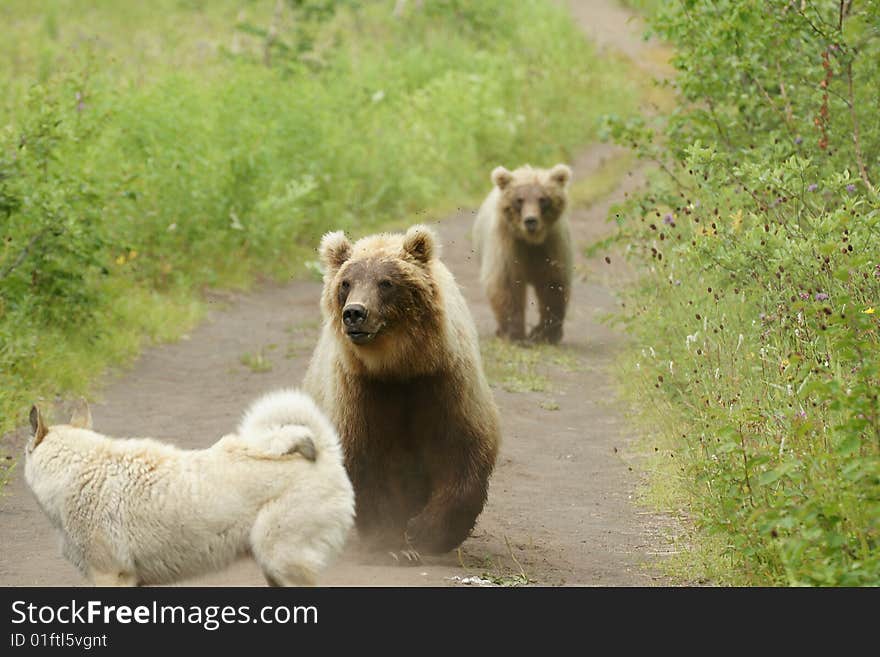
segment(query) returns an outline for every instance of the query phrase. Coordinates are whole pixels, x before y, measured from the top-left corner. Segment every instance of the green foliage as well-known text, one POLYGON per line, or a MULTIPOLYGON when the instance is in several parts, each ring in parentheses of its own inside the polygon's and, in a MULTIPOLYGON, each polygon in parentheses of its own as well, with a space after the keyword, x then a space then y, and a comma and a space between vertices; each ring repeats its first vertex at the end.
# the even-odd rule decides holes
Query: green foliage
POLYGON ((133 357, 143 337, 165 339, 181 334, 199 315, 198 293, 204 286, 241 286, 260 274, 281 278, 304 273, 320 235, 331 228, 363 233, 388 225, 422 221, 424 212, 486 192, 492 166, 555 161, 596 136, 598 115, 633 101, 618 64, 602 64, 565 13, 546 1, 429 2, 392 18, 390 2, 306 0, 241 2, 158 0, 154 3, 110 3, 99 0, 65 4, 13 0, 0 7, 0 127, 0 432, 21 423, 25 408, 38 396, 83 389, 104 365, 133 357))
POLYGON ((724 546, 710 578, 735 583, 809 585, 880 585, 880 235, 880 117, 876 110, 880 96, 880 2, 777 2, 693 0, 661 6, 652 27, 675 46, 679 108, 667 116, 608 124, 615 137, 662 167, 648 192, 617 209, 622 238, 646 267, 643 279, 626 297, 624 322, 638 343, 637 351, 627 366, 626 384, 658 431, 664 450, 655 463, 657 477, 677 482, 673 503, 687 509, 708 544, 724 546))

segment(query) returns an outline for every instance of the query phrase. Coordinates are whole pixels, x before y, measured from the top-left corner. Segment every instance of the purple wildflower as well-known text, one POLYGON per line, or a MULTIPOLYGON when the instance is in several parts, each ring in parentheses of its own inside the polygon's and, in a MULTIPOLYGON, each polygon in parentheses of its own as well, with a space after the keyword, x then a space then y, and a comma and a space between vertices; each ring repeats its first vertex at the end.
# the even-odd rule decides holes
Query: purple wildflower
POLYGON ((825 301, 829 299, 829 295, 826 293, 822 292, 815 294, 815 300, 818 301, 825 301))
POLYGON ((809 298, 809 294, 801 292, 800 295, 799 295, 802 300, 808 300, 809 298))
POLYGON ((856 191, 856 186, 853 184, 849 184, 846 186, 846 190, 851 193, 856 191))
POLYGON ((668 213, 664 216, 663 220, 664 224, 670 225, 674 225, 674 221, 672 213, 668 213))
POLYGON ((814 192, 818 189, 818 185, 815 183, 808 185, 807 190, 810 192, 814 192))
POLYGON ((795 418, 801 420, 805 420, 807 417, 806 413, 804 410, 800 410, 795 414, 795 418))
POLYGON ((795 145, 799 145, 803 142, 803 138, 801 136, 797 136, 794 141, 795 145))

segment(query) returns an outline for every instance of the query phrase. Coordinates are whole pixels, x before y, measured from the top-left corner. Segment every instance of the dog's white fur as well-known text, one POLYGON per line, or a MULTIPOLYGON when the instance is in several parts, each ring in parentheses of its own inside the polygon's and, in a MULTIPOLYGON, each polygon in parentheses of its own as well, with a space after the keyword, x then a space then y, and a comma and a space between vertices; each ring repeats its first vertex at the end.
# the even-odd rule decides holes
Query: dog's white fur
POLYGON ((281 390, 262 397, 248 409, 236 433, 225 436, 205 450, 185 450, 150 439, 113 439, 90 430, 91 418, 87 411, 75 414, 70 424, 46 428, 36 407, 31 416, 34 435, 26 449, 25 478, 42 508, 62 534, 64 555, 95 585, 133 585, 167 583, 224 567, 239 557, 251 553, 271 585, 310 585, 329 560, 341 550, 354 520, 354 493, 342 462, 338 433, 308 395, 296 390, 281 390))

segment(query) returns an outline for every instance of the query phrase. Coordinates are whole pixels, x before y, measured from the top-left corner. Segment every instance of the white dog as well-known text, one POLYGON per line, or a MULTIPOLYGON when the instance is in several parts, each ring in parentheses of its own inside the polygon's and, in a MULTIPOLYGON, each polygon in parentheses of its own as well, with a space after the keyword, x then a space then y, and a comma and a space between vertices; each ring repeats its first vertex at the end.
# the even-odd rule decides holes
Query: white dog
POLYGON ((84 403, 67 425, 46 426, 36 405, 29 413, 33 436, 26 449, 25 478, 39 503, 63 536, 63 553, 95 585, 134 585, 167 583, 221 568, 248 552, 255 558, 270 585, 311 585, 330 559, 341 551, 354 520, 354 493, 344 467, 337 433, 309 396, 299 391, 285 390, 265 395, 248 409, 236 433, 225 436, 207 450, 185 450, 150 439, 113 439, 91 431, 91 414, 84 403))

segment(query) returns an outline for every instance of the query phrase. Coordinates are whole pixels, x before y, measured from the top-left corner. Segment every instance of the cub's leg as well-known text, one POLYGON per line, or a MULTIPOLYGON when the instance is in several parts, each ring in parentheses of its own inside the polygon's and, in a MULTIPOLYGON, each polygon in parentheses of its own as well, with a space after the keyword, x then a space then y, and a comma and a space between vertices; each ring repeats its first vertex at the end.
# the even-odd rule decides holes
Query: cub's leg
POLYGON ((563 325, 569 298, 570 291, 569 284, 558 279, 539 282, 535 285, 535 290, 539 308, 539 323, 530 331, 529 338, 537 342, 546 342, 554 344, 561 341, 563 334, 563 325))
POLYGON ((511 340, 521 340, 525 338, 525 311, 526 289, 525 281, 514 272, 508 271, 491 279, 487 286, 487 293, 498 327, 496 334, 499 337, 511 340))

